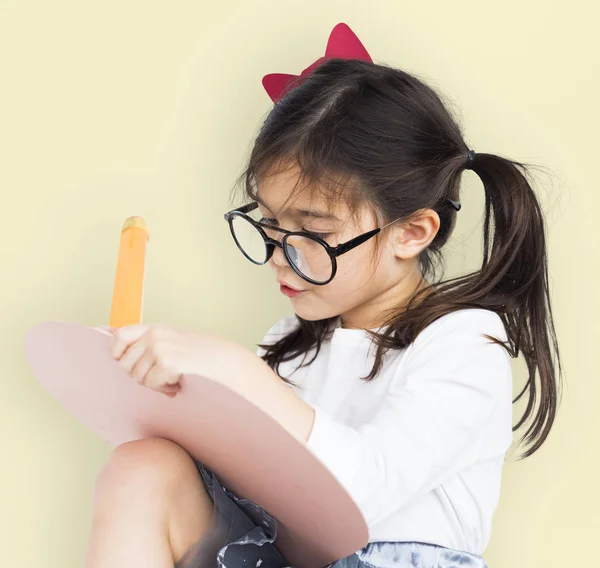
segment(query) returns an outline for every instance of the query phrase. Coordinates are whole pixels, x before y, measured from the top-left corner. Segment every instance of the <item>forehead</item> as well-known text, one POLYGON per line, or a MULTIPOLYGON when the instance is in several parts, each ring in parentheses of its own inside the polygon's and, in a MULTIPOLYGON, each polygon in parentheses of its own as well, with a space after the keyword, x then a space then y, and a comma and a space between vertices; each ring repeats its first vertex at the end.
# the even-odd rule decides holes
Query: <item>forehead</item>
POLYGON ((263 207, 279 217, 304 217, 336 221, 347 219, 351 213, 342 191, 333 192, 331 188, 301 180, 299 166, 293 166, 281 171, 275 172, 261 178, 257 185, 254 197, 263 207))

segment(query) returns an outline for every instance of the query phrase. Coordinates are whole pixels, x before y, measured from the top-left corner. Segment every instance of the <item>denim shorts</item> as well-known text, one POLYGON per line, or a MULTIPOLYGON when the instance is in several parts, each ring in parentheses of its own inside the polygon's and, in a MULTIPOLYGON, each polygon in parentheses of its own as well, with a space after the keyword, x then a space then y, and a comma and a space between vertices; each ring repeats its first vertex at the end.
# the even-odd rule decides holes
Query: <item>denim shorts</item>
MULTIPOLYGON (((196 462, 202 480, 214 504, 213 515, 210 528, 185 554, 174 568, 292 568, 274 545, 277 532, 277 521, 263 509, 251 501, 239 497, 220 484, 213 472, 200 463, 196 462)), ((336 561, 323 568, 488 568, 481 556, 430 544, 415 542, 373 542, 345 558, 336 561)))

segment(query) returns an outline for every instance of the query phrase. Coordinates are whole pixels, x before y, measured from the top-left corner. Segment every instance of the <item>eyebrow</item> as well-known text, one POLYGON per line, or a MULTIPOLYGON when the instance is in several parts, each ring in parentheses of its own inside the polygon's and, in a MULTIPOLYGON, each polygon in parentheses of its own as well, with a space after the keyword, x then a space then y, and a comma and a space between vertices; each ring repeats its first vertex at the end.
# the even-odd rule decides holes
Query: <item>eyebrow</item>
MULTIPOLYGON (((293 208, 286 211, 290 216, 303 217, 307 217, 321 219, 326 219, 340 221, 338 217, 328 212, 324 212, 316 210, 310 210, 293 208)), ((260 204, 271 211, 271 209, 256 195, 255 200, 260 204)))

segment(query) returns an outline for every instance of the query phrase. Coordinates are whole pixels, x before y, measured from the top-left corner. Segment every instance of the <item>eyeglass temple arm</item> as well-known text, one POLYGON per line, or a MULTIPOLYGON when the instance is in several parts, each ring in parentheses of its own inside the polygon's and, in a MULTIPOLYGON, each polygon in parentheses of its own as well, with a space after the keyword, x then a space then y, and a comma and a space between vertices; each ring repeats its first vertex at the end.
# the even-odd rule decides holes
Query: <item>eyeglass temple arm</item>
POLYGON ((231 214, 231 213, 236 212, 247 213, 257 208, 258 207, 258 203, 256 202, 252 202, 245 205, 232 210, 224 214, 224 216, 225 220, 229 220, 228 219, 231 214))
POLYGON ((361 235, 360 235, 344 243, 339 244, 338 246, 333 249, 335 256, 338 256, 356 247, 364 242, 368 240, 381 231, 382 230, 378 228, 361 235))

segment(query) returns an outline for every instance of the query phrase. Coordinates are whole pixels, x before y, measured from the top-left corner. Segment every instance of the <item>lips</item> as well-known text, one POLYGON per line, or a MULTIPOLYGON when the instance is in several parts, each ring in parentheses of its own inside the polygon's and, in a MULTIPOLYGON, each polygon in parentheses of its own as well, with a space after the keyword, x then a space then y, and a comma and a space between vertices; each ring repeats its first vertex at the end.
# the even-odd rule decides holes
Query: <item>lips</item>
POLYGON ((303 290, 295 288, 296 287, 291 286, 284 281, 280 280, 277 280, 277 282, 281 285, 291 289, 291 290, 298 291, 303 291, 303 290))

